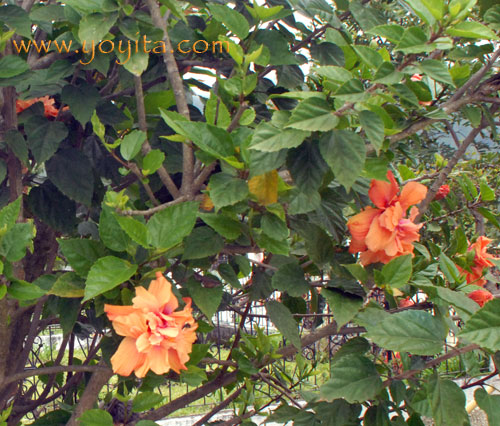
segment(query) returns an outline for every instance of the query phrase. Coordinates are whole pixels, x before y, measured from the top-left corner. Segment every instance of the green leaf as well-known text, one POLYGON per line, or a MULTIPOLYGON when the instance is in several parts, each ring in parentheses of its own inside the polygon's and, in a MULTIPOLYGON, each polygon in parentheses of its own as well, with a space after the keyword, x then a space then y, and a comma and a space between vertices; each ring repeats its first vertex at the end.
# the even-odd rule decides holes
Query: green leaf
POLYGON ((454 86, 453 80, 448 69, 447 65, 442 61, 431 59, 419 62, 419 67, 423 73, 427 74, 430 77, 437 81, 454 86))
MULTIPOLYGON (((104 40, 106 35, 114 24, 118 16, 116 13, 94 13, 85 16, 80 20, 78 30, 78 37, 83 47, 86 51, 90 51, 102 40, 104 40)), ((103 45, 103 51, 105 48, 103 45)))
POLYGON ((168 249, 180 243, 186 236, 190 234, 195 224, 198 211, 198 202, 186 202, 171 206, 153 215, 146 225, 148 230, 148 243, 154 247, 164 249, 168 249))
POLYGON ((301 144, 305 138, 309 136, 310 132, 294 129, 281 129, 268 122, 261 122, 256 128, 252 138, 250 149, 267 152, 272 152, 279 151, 285 148, 293 148, 301 144))
POLYGON ((464 392, 457 384, 450 380, 444 380, 435 374, 431 378, 427 386, 427 397, 433 414, 433 418, 437 425, 469 425, 469 419, 465 407, 466 398, 464 392))
POLYGON ((320 391, 322 397, 329 401, 332 401, 339 398, 343 398, 348 402, 352 403, 357 402, 362 402, 373 399, 379 393, 382 388, 382 381, 373 362, 366 357, 358 354, 348 354, 335 360, 332 366, 331 373, 332 379, 321 386, 320 391))
POLYGON ((157 405, 161 404, 164 399, 163 396, 153 392, 141 392, 133 399, 132 406, 132 412, 141 412, 149 410, 156 407, 157 405))
POLYGON ((384 131, 384 125, 383 121, 377 113, 367 110, 362 110, 359 114, 360 123, 368 138, 378 153, 382 146, 385 136, 384 131))
POLYGON ((283 256, 288 256, 290 247, 288 240, 276 240, 270 237, 265 234, 261 234, 257 239, 258 246, 265 250, 267 250, 274 254, 285 255, 283 256))
POLYGON ((343 50, 340 47, 333 43, 327 42, 323 42, 321 43, 313 43, 311 46, 310 51, 312 58, 319 62, 320 66, 336 66, 343 67, 345 64, 345 58, 343 50))
POLYGON ((405 0, 411 7, 417 16, 418 16, 428 24, 432 25, 443 16, 443 12, 444 8, 443 3, 441 0, 434 1, 430 0, 405 0))
POLYGON ((8 145, 12 151, 20 161, 24 164, 28 164, 28 148, 27 143, 22 134, 18 130, 11 129, 5 133, 5 140, 8 145))
POLYGON ((217 209, 226 206, 233 205, 247 198, 249 194, 247 182, 241 179, 235 178, 230 175, 223 173, 219 173, 214 175, 210 178, 209 185, 210 190, 209 193, 211 199, 217 209))
MULTIPOLYGON (((16 33, 22 36, 27 38, 31 38, 32 33, 31 22, 29 14, 22 8, 17 6, 11 5, 7 5, 0 8, 0 20, 11 29, 16 31, 16 33)), ((3 70, 3 66, 0 59, 0 70, 3 70)))
POLYGON ((112 256, 107 256, 100 259, 94 263, 89 272, 86 281, 84 302, 94 297, 112 289, 131 278, 137 270, 137 265, 130 264, 128 261, 112 256))
POLYGON ((142 145, 146 139, 146 133, 139 130, 135 130, 125 135, 120 146, 120 153, 125 160, 129 161, 134 159, 141 149, 142 145))
POLYGON ((352 296, 347 293, 343 293, 334 290, 322 289, 321 295, 325 297, 331 309, 331 311, 339 329, 353 319, 362 307, 363 303, 363 299, 360 297, 352 296))
POLYGON ((61 426, 66 425, 71 416, 71 412, 60 410, 54 410, 56 411, 51 411, 38 418, 35 422, 29 426, 61 426))
POLYGON ((422 29, 418 27, 410 27, 406 28, 400 41, 396 47, 396 50, 402 51, 407 54, 414 53, 426 52, 429 50, 433 50, 433 47, 428 45, 428 37, 422 29))
POLYGON ((213 156, 220 159, 234 155, 234 149, 231 135, 224 129, 206 123, 181 121, 175 121, 176 129, 174 129, 184 136, 193 141, 194 144, 204 151, 213 156))
POLYGON ((366 337, 372 340, 378 345, 384 349, 401 352, 408 352, 418 355, 434 355, 441 352, 447 334, 447 330, 441 321, 427 312, 411 310, 393 314, 375 324, 365 324, 368 332, 366 337))
POLYGON ((400 256, 393 259, 382 268, 382 274, 384 278, 386 283, 390 286, 394 288, 399 288, 407 284, 412 274, 412 255, 406 255, 404 256, 400 256))
POLYGON ((279 291, 284 292, 293 297, 300 297, 309 292, 309 286, 307 281, 306 281, 304 272, 297 262, 290 262, 283 265, 275 272, 272 278, 272 284, 273 288, 279 291))
POLYGON ((19 197, 14 201, 8 204, 0 210, 0 228, 4 228, 8 229, 13 226, 16 222, 19 216, 21 205, 22 197, 19 197))
POLYGON ((367 46, 361 45, 354 45, 352 47, 360 59, 371 69, 378 69, 383 62, 383 58, 378 52, 371 48, 367 46))
POLYGON ((212 95, 212 97, 206 102, 205 109, 204 113, 208 123, 212 125, 223 128, 227 128, 231 122, 231 116, 225 104, 221 100, 216 97, 212 95))
POLYGON ((290 341, 291 344, 300 350, 301 346, 301 342, 298 331, 297 323, 287 307, 280 302, 271 300, 266 303, 266 311, 271 321, 286 339, 290 341))
POLYGON ((184 240, 184 250, 183 259, 199 259, 214 255, 223 249, 224 243, 222 237, 215 232, 208 226, 195 228, 184 240))
POLYGON ((88 410, 84 412, 78 420, 81 426, 113 426, 113 419, 109 413, 103 410, 97 409, 91 409, 93 410, 88 410))
POLYGON ((371 345, 369 341, 363 337, 358 336, 350 339, 343 344, 335 353, 332 359, 335 362, 340 358, 344 356, 353 354, 358 355, 362 355, 366 353, 371 349, 371 345))
POLYGON ((373 34, 385 38, 393 43, 397 44, 401 39, 403 35, 404 31, 404 27, 397 25, 381 25, 372 28, 365 32, 369 34, 373 34))
POLYGON ((352 75, 349 71, 342 67, 336 66, 320 66, 315 69, 316 73, 321 76, 325 78, 333 81, 337 83, 343 83, 348 80, 352 79, 352 75))
POLYGON ((140 76, 147 69, 149 61, 149 54, 141 50, 136 51, 129 56, 126 49, 124 49, 127 53, 123 53, 117 52, 117 56, 121 65, 129 72, 136 76, 140 76))
POLYGON ((460 280, 460 274, 454 262, 447 256, 442 252, 439 256, 439 263, 440 269, 443 273, 448 281, 454 283, 460 280))
POLYGON ((362 101, 367 100, 367 94, 364 87, 362 82, 359 80, 354 78, 344 83, 336 92, 335 96, 340 99, 351 102, 362 101))
POLYGON ((264 233, 273 239, 280 240, 288 238, 290 233, 288 228, 286 222, 274 214, 267 213, 262 217, 261 224, 261 228, 264 233))
POLYGON ((35 228, 32 223, 17 223, 10 227, 0 240, 0 256, 4 256, 9 262, 16 262, 22 259, 26 254, 26 249, 31 243, 36 234, 35 228))
POLYGON ((157 149, 153 149, 147 153, 143 160, 142 167, 142 171, 145 176, 152 174, 158 170, 162 165, 165 159, 165 154, 161 150, 157 149))
POLYGON ((317 190, 320 186, 324 176, 328 169, 328 166, 321 156, 318 144, 313 142, 306 142, 295 149, 288 151, 287 165, 294 182, 302 191, 306 192, 312 190, 317 190))
POLYGON ((327 164, 331 167, 337 180, 348 190, 349 190, 360 174, 364 166, 366 153, 364 141, 360 136, 350 131, 344 130, 336 130, 328 133, 324 135, 320 142, 320 151, 327 164), (349 167, 345 166, 349 163, 349 167))
POLYGON ((233 288, 241 288, 241 284, 235 271, 231 265, 227 263, 223 263, 219 265, 218 270, 219 274, 223 280, 230 284, 233 288))
POLYGON ((51 158, 58 148, 61 141, 66 138, 68 134, 68 130, 64 123, 59 121, 53 122, 41 117, 35 116, 27 121, 25 125, 25 131, 28 136, 28 144, 34 156, 37 163, 40 164, 51 158))
POLYGON ((487 209, 483 207, 480 207, 477 209, 480 214, 484 217, 494 226, 498 229, 500 230, 500 224, 497 218, 492 212, 487 209))
POLYGON ((222 300, 222 286, 207 288, 203 287, 199 282, 191 278, 187 283, 187 288, 190 295, 196 305, 206 317, 211 322, 213 316, 216 312, 222 300))
POLYGON ((56 314, 58 317, 63 331, 63 335, 66 336, 72 331, 79 316, 81 308, 81 300, 78 298, 59 298, 57 301, 57 309, 56 314))
POLYGON ((212 14, 218 21, 223 23, 227 28, 241 39, 245 39, 249 33, 249 26, 248 22, 242 14, 231 8, 227 6, 222 5, 210 4, 209 9, 212 14))
POLYGON ((66 233, 72 233, 77 225, 76 214, 76 203, 63 194, 47 179, 42 185, 32 188, 29 193, 28 198, 28 205, 33 214, 56 230, 66 233))
POLYGON ((64 194, 69 198, 73 200, 89 206, 91 206, 94 189, 94 176, 91 163, 87 156, 72 148, 59 151, 47 162, 46 167, 47 175, 54 185, 64 194))
POLYGON ((85 282, 74 272, 67 272, 58 277, 48 293, 57 296, 67 298, 79 298, 84 296, 85 282))
POLYGON ((488 424, 491 426, 500 426, 500 395, 489 395, 483 388, 479 388, 474 392, 474 397, 479 407, 487 414, 488 418, 488 424))
POLYGON ((200 213, 199 216, 204 222, 218 233, 229 240, 233 240, 237 238, 241 233, 241 226, 239 222, 226 216, 220 214, 210 213, 200 213))
POLYGON ((18 280, 11 283, 7 290, 9 295, 14 298, 21 301, 28 301, 35 300, 45 295, 47 292, 34 284, 24 281, 18 280))
POLYGON ((84 278, 86 277, 91 267, 97 260, 105 255, 105 249, 100 242, 87 239, 57 239, 59 246, 62 253, 70 265, 77 274, 84 278))
POLYGON ((78 87, 70 85, 65 85, 62 91, 61 96, 62 102, 68 104, 73 115, 83 126, 90 120, 100 99, 101 99, 99 93, 95 87, 90 85, 85 85, 81 87, 78 87))
POLYGON ((307 131, 328 131, 334 129, 337 125, 339 121, 339 118, 333 114, 333 111, 327 101, 320 98, 309 98, 301 102, 293 112, 285 128, 292 128, 307 131))
POLYGON ((447 28, 445 32, 449 35, 457 37, 471 38, 476 39, 495 40, 499 39, 497 35, 490 29, 484 25, 478 22, 469 21, 465 22, 461 22, 457 24, 452 27, 447 28))
POLYGON ((175 0, 160 0, 160 2, 168 7, 176 17, 180 18, 187 24, 188 22, 185 15, 181 5, 175 0))
POLYGON ((382 12, 382 11, 377 8, 371 7, 360 0, 351 0, 347 3, 349 4, 349 9, 353 15, 355 19, 363 30, 366 31, 376 26, 382 25, 386 22, 386 18, 382 12))
POLYGON ((145 224, 131 217, 127 216, 122 216, 115 213, 115 218, 120 226, 133 241, 141 245, 142 247, 147 248, 149 247, 148 240, 148 230, 145 224))
POLYGON ((116 219, 111 208, 103 204, 99 222, 99 236, 104 245, 114 251, 121 252, 126 251, 130 243, 130 239, 126 233, 122 229, 116 219))
POLYGON ((500 299, 493 299, 485 304, 483 308, 479 309, 466 323, 459 336, 469 342, 478 344, 480 346, 495 351, 500 350, 500 318, 498 314, 500 311, 500 299))
POLYGON ((496 197, 495 198, 495 193, 493 189, 489 187, 488 183, 487 183, 486 179, 481 179, 480 185, 480 189, 481 199, 484 201, 494 201, 496 197))

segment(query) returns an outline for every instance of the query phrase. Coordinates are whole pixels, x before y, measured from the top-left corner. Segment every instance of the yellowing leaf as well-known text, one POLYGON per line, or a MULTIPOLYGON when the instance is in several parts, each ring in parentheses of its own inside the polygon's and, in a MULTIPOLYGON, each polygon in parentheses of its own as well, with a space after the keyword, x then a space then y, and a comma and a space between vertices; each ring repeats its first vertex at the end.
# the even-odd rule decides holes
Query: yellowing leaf
POLYGON ((201 209, 205 210, 206 211, 211 211, 214 207, 214 205, 212 201, 208 195, 207 194, 203 194, 203 197, 200 205, 201 209))
POLYGON ((260 204, 265 206, 271 204, 276 203, 278 199, 278 174, 276 170, 251 178, 248 182, 249 191, 256 196, 260 204))

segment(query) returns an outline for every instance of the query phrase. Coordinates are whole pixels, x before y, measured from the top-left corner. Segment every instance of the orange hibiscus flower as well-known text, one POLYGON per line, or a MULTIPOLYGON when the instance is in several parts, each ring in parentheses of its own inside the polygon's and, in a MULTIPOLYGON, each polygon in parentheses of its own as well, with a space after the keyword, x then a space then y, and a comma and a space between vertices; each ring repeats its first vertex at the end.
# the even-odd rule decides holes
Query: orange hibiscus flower
POLYGON ((134 370, 136 377, 144 377, 150 369, 157 374, 165 374, 171 369, 178 373, 186 368, 185 364, 189 359, 193 344, 197 338, 195 332, 197 325, 192 317, 191 298, 182 298, 187 305, 180 311, 175 311, 178 307, 178 301, 171 291, 171 284, 161 273, 157 271, 155 280, 151 281, 148 291, 142 286, 136 288, 136 297, 132 300, 133 306, 125 306, 105 305, 104 310, 111 321, 117 334, 125 337, 111 359, 113 371, 121 376, 129 376, 134 370))
POLYGON ((46 117, 53 117, 53 118, 57 117, 59 110, 54 106, 55 100, 47 96, 26 100, 16 100, 16 109, 17 115, 34 104, 41 101, 44 105, 44 113, 46 117))
POLYGON ((389 182, 372 180, 369 192, 369 197, 377 208, 368 207, 348 220, 347 225, 352 237, 349 253, 361 253, 360 258, 361 264, 365 265, 378 262, 387 263, 392 259, 399 256, 413 253, 413 242, 418 241, 420 237, 419 232, 422 225, 413 222, 418 212, 417 207, 412 208, 409 217, 405 216, 409 207, 418 203, 425 198, 428 189, 423 185, 416 182, 410 182, 403 187, 401 192, 392 172, 388 170, 387 175, 389 182))
POLYGON ((465 270, 457 266, 462 275, 466 275, 466 280, 468 284, 474 284, 480 286, 484 286, 488 280, 482 278, 485 268, 489 268, 495 266, 493 262, 489 259, 497 259, 492 255, 486 252, 487 246, 493 241, 485 236, 479 236, 475 243, 474 243, 469 246, 468 251, 475 250, 474 263, 470 270, 471 271, 465 270))
POLYGON ((492 294, 488 291, 484 290, 477 290, 468 294, 468 297, 480 305, 480 307, 483 307, 485 303, 486 303, 494 298, 492 294))

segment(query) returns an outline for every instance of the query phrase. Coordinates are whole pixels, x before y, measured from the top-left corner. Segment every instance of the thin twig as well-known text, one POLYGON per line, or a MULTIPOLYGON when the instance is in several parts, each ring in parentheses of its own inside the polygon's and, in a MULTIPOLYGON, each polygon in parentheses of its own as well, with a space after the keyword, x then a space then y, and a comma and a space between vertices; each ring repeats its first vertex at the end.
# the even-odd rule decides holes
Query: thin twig
POLYGON ((445 354, 439 357, 433 359, 427 362, 422 368, 411 370, 406 371, 399 374, 391 377, 384 381, 383 384, 384 387, 388 386, 392 381, 408 379, 419 373, 424 370, 436 366, 449 359, 457 356, 461 354, 469 352, 480 348, 481 347, 475 344, 470 344, 461 348, 455 348, 449 351, 445 354))
POLYGON ((418 206, 419 212, 414 222, 418 222, 426 211, 434 198, 440 187, 444 182, 455 166, 465 153, 467 149, 472 143, 481 130, 487 126, 487 122, 484 117, 479 127, 474 129, 469 133, 455 153, 443 169, 438 177, 433 183, 429 189, 425 198, 418 206))
POLYGON ((118 213, 124 216, 149 216, 157 212, 165 209, 168 207, 178 204, 182 202, 187 201, 187 196, 180 196, 173 200, 147 210, 118 210, 118 213))
MULTIPOLYGON (((134 76, 134 82, 137 105, 137 110, 140 130, 146 133, 146 138, 141 148, 143 155, 147 155, 152 149, 147 137, 147 125, 144 101, 144 96, 141 76, 134 76)), ((158 174, 161 180, 173 197, 176 198, 179 196, 179 191, 163 164, 157 171, 158 174)))
POLYGON ((194 422, 193 426, 202 426, 216 414, 224 409, 240 395, 242 391, 245 387, 245 385, 239 388, 220 403, 215 406, 210 412, 205 415, 195 423, 194 422))

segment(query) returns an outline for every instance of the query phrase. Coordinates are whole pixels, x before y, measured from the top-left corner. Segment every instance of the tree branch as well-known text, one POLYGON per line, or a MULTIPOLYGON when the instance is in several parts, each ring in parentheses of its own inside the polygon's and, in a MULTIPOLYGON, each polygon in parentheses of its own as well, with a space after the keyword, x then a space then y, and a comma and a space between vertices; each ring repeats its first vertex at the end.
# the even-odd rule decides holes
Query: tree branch
POLYGON ((72 415, 66 426, 79 426, 80 422, 78 420, 85 411, 92 409, 101 389, 108 381, 112 377, 113 373, 111 369, 105 366, 104 360, 101 360, 98 365, 101 369, 94 371, 94 372, 78 402, 72 415))
MULTIPOLYGON (((168 33, 166 19, 164 20, 161 15, 160 9, 155 0, 146 0, 151 17, 154 25, 162 30, 164 34, 163 40, 166 47, 163 52, 163 57, 167 70, 168 76, 176 101, 178 111, 189 120, 190 115, 183 84, 173 52, 174 53, 168 33)), ((193 196, 192 187, 194 179, 194 155, 193 148, 190 143, 183 143, 183 175, 181 189, 181 193, 189 198, 193 196)))
POLYGON ((65 372, 107 372, 111 371, 108 367, 100 365, 61 365, 55 366, 44 367, 26 370, 6 377, 3 382, 4 385, 22 380, 26 378, 35 376, 55 374, 65 372))
POLYGON ((419 221, 428 208, 434 198, 440 187, 445 181, 447 177, 463 155, 464 155, 467 149, 472 143, 481 130, 487 126, 487 121, 483 118, 481 124, 478 128, 474 128, 463 141, 460 146, 444 168, 443 169, 438 177, 433 183, 429 189, 425 198, 418 206, 419 212, 415 220, 417 222, 419 221))

